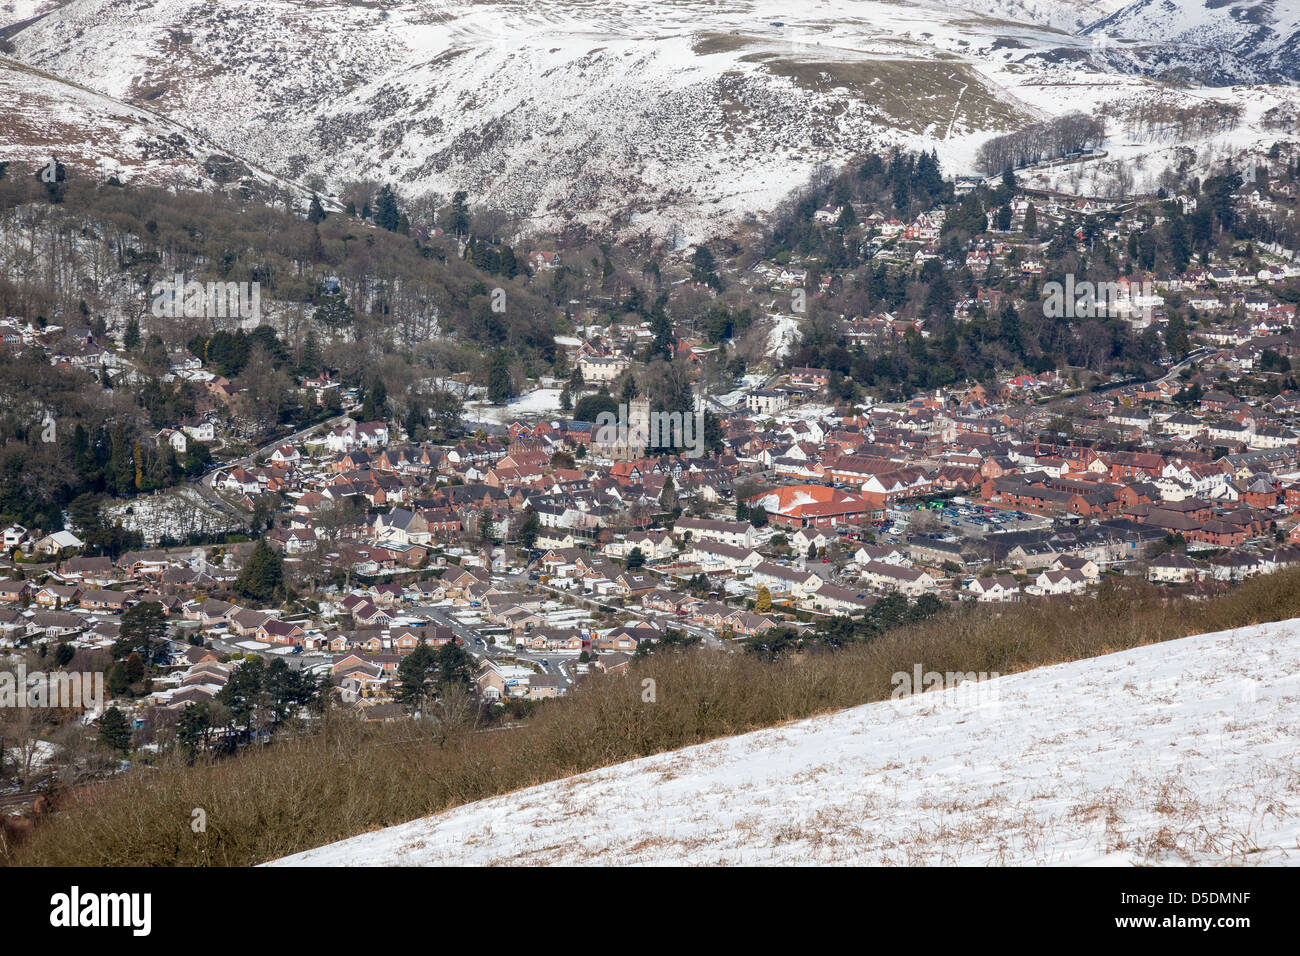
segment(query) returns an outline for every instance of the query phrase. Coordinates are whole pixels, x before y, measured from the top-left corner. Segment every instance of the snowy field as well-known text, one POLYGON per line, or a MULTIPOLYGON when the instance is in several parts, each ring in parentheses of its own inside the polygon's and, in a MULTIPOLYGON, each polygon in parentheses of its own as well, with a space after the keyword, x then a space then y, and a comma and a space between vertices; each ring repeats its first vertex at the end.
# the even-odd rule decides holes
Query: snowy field
POLYGON ((777 359, 786 357, 795 346, 799 344, 802 339, 802 331, 798 317, 793 315, 783 315, 779 314, 770 317, 772 322, 767 341, 767 354, 777 359))
POLYGON ((1296 864, 1300 855, 1300 620, 1182 639, 967 686, 880 703, 646 758, 484 801, 276 861, 274 865, 715 864, 1296 864))
POLYGON ((503 405, 494 405, 482 402, 465 402, 463 418, 471 422, 504 425, 519 419, 563 417, 560 407, 561 388, 540 388, 524 394, 503 405))

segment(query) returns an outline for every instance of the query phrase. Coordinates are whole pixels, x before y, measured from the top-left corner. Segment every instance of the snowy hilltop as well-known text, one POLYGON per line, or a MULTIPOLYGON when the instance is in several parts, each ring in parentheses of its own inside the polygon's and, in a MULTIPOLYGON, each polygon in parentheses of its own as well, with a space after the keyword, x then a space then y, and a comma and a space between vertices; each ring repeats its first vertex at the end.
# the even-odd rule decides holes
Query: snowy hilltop
MULTIPOLYGON (((171 0, 134 4, 103 0, 73 0, 10 30, 14 57, 22 63, 167 119, 229 154, 295 182, 321 182, 330 190, 362 177, 391 183, 406 196, 467 190, 513 215, 517 230, 558 231, 568 226, 675 237, 681 243, 728 230, 749 215, 764 215, 824 170, 868 149, 934 149, 949 174, 972 172, 977 148, 990 137, 1069 111, 1109 109, 1114 116, 1160 92, 1164 116, 1203 105, 1200 88, 1161 81, 1162 57, 1176 58, 1177 78, 1227 84, 1285 80, 1282 61, 1269 52, 1288 35, 1284 23, 1268 29, 1258 57, 1238 30, 1220 30, 1232 49, 1208 60, 1200 77, 1175 25, 1167 43, 1130 43, 1127 34, 1138 17, 1109 0, 973 0, 957 5, 926 0, 815 0, 795 6, 764 0, 603 3, 550 0, 482 4, 448 0, 391 3, 171 0), (1114 36, 1104 27, 1079 28, 1113 13, 1114 36)), ((1294 97, 1293 86, 1225 87, 1216 96, 1242 107, 1236 138, 1252 141, 1260 115, 1294 97)), ((1125 128, 1114 144, 1141 149, 1153 141, 1125 128)), ((1216 24, 1230 13, 1217 8, 1206 15, 1216 24)), ((0 148, 11 137, 0 123, 0 148)))

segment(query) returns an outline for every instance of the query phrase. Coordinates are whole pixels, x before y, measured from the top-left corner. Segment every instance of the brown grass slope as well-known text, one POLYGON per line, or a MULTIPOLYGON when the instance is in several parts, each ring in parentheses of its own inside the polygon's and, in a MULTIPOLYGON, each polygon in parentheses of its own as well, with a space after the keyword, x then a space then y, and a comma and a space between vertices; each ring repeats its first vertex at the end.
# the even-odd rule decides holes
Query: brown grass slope
POLYGON ((446 742, 409 724, 366 726, 335 716, 325 732, 302 736, 219 762, 187 766, 177 761, 134 771, 97 788, 47 818, 4 861, 16 865, 244 865, 258 863, 470 802, 631 759, 886 698, 892 691, 891 676, 918 663, 931 670, 1009 673, 1200 633, 1300 616, 1299 569, 1259 578, 1213 598, 1175 597, 1143 585, 1104 585, 1095 598, 955 610, 919 625, 832 653, 807 654, 770 664, 748 655, 693 652, 655 656, 639 664, 630 677, 596 679, 568 698, 551 702, 517 730, 465 734, 446 742), (191 814, 198 807, 207 812, 207 833, 192 833, 191 814), (643 677, 656 680, 656 702, 642 702, 643 677))

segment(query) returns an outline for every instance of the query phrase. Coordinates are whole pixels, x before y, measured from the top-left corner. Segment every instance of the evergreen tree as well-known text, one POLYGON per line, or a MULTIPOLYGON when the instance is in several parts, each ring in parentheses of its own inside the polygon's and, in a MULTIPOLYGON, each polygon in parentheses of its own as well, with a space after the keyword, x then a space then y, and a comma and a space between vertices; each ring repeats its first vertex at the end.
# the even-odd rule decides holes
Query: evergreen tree
POLYGON ((343 295, 339 294, 322 296, 318 305, 313 314, 313 320, 322 324, 328 328, 337 330, 352 325, 355 321, 356 317, 354 309, 347 303, 343 295))
POLYGON ((423 643, 404 658, 398 668, 399 683, 397 693, 398 700, 410 713, 427 715, 434 704, 453 686, 470 689, 473 683, 473 661, 456 642, 448 642, 436 651, 423 643))
POLYGON ((667 476, 664 482, 659 501, 661 507, 666 511, 672 511, 678 507, 679 500, 674 481, 671 476, 667 476))
POLYGON ((202 747, 206 745, 211 729, 211 719, 210 708, 207 701, 191 703, 186 706, 179 716, 177 724, 177 740, 185 751, 189 759, 193 760, 202 747))
POLYGON ((438 686, 440 694, 449 687, 459 686, 467 690, 473 686, 474 662, 468 653, 456 642, 447 642, 438 651, 438 686))
POLYGON ((318 224, 326 219, 327 214, 322 205, 318 196, 313 194, 307 215, 308 221, 314 224, 318 224))
POLYGON ((936 278, 932 281, 927 291, 923 306, 924 314, 933 319, 948 319, 952 317, 955 304, 955 295, 944 273, 940 272, 936 278))
POLYGON ((662 305, 657 302, 650 323, 650 329, 653 336, 648 352, 648 359, 660 357, 667 361, 671 361, 673 357, 674 347, 673 326, 662 305))
POLYGON ((1164 333, 1166 345, 1172 358, 1178 359, 1185 355, 1190 349, 1190 341, 1185 322, 1181 315, 1175 312, 1168 319, 1164 333))
POLYGON ((236 591, 243 596, 265 603, 271 602, 282 590, 284 583, 283 561, 281 556, 263 537, 257 543, 236 580, 235 587, 236 591))
POLYGON ((313 702, 319 690, 316 680, 308 673, 290 668, 284 658, 275 658, 267 668, 263 680, 263 690, 268 704, 272 725, 279 726, 302 707, 313 702))
POLYGON ((1186 270, 1190 262, 1191 248, 1187 226, 1181 215, 1176 215, 1171 222, 1169 228, 1170 253, 1175 269, 1180 272, 1186 270))
POLYGON ((114 705, 107 709, 100 719, 98 737, 100 744, 115 752, 124 756, 129 755, 131 748, 132 733, 130 725, 125 715, 114 705))
POLYGON ((404 657, 398 667, 397 674, 398 680, 397 699, 411 715, 424 712, 434 693, 438 669, 436 654, 427 644, 421 643, 416 649, 404 657))
POLYGON ((541 524, 535 509, 530 505, 526 510, 524 519, 517 534, 518 543, 524 548, 533 549, 541 530, 541 524))
POLYGON ((385 184, 380 190, 376 198, 376 204, 374 220, 377 225, 391 232, 395 232, 399 229, 401 217, 398 207, 395 193, 389 185, 385 184))
POLYGON ((141 332, 138 318, 134 316, 130 316, 127 321, 123 335, 123 348, 128 351, 133 351, 137 349, 141 342, 141 332))
POLYGON ((468 195, 466 191, 461 190, 454 193, 451 203, 443 213, 443 229, 459 238, 468 231, 470 218, 469 208, 467 203, 468 195))
POLYGON ((314 327, 309 326, 303 340, 302 355, 300 366, 300 371, 306 375, 314 375, 319 373, 322 360, 322 353, 314 327))
POLYGON ((419 405, 413 402, 410 406, 404 423, 404 427, 409 441, 417 441, 419 434, 424 426, 424 419, 419 405))
POLYGON ((494 404, 505 404, 515 394, 510 374, 508 360, 504 350, 498 349, 494 354, 490 364, 487 389, 489 401, 494 404))
POLYGON ((122 614, 118 637, 113 646, 114 659, 125 659, 133 653, 138 653, 140 659, 147 661, 153 659, 167 635, 168 625, 162 604, 155 601, 143 601, 129 608, 122 614))
POLYGON ((256 655, 249 655, 233 672, 216 697, 217 701, 229 709, 231 725, 241 729, 245 737, 249 736, 258 713, 264 702, 263 695, 266 669, 262 658, 256 655))

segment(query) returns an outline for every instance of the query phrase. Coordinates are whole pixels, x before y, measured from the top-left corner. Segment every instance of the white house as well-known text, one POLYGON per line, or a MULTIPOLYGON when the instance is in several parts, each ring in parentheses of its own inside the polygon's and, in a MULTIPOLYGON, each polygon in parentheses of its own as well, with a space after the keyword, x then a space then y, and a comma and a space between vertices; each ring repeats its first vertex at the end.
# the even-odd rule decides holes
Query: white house
POLYGON ((684 537, 686 532, 690 532, 691 541, 699 541, 703 539, 716 541, 736 547, 753 548, 757 543, 756 531, 749 522, 688 518, 682 517, 675 522, 674 531, 678 535, 684 537))
POLYGON ((973 596, 978 601, 987 603, 996 602, 1000 603, 1020 600, 1019 582, 1011 575, 993 575, 985 578, 977 578, 968 583, 965 590, 973 596))
POLYGON ((773 594, 779 593, 788 594, 797 599, 802 599, 818 589, 824 583, 822 578, 814 572, 804 571, 767 561, 763 561, 754 568, 747 580, 750 585, 756 588, 765 586, 773 594))
POLYGON ((209 443, 215 440, 215 429, 214 424, 210 421, 203 421, 196 423, 183 425, 181 431, 190 438, 199 442, 209 443))
POLYGON ((861 576, 865 583, 878 590, 899 592, 911 596, 918 596, 936 589, 937 583, 929 572, 911 567, 904 567, 875 561, 871 561, 862 566, 861 576))
POLYGON ((1061 571, 1043 571, 1038 575, 1033 586, 1035 592, 1044 595, 1057 595, 1081 592, 1086 589, 1089 580, 1079 571, 1063 570, 1061 571))
POLYGON ((1197 576, 1197 566, 1190 558, 1179 552, 1170 551, 1152 560, 1148 566, 1147 579, 1153 583, 1174 584, 1185 584, 1195 581, 1197 576))

